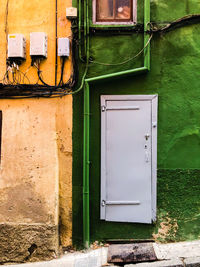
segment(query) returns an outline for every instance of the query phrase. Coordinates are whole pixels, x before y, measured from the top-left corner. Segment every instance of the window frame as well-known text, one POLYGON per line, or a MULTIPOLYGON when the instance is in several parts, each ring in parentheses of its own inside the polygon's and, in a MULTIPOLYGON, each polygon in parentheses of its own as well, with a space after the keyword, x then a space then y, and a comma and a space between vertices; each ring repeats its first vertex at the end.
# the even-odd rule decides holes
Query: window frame
POLYGON ((92 23, 95 25, 128 25, 135 25, 137 22, 137 0, 131 0, 132 10, 131 17, 131 21, 129 20, 130 21, 123 19, 118 19, 114 21, 109 20, 105 20, 97 21, 97 1, 99 0, 92 0, 92 23))

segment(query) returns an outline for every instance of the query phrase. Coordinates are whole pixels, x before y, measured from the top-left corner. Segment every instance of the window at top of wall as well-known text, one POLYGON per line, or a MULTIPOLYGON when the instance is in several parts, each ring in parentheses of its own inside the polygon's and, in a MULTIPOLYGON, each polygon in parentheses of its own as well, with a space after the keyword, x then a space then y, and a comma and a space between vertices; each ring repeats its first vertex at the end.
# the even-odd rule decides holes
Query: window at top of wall
POLYGON ((93 0, 93 23, 96 24, 101 24, 105 25, 110 24, 119 24, 117 25, 124 24, 134 24, 136 23, 137 11, 137 0, 93 0))

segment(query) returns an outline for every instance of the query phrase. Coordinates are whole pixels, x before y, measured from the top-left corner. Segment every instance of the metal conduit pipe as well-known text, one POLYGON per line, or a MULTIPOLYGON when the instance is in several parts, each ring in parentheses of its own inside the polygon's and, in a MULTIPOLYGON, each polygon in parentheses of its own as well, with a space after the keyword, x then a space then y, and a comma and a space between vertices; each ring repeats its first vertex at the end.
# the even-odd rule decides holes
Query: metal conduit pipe
POLYGON ((77 0, 72 0, 72 7, 77 8, 77 0))
POLYGON ((78 28, 79 44, 79 58, 82 62, 82 57, 81 42, 81 34, 82 36, 81 32, 82 28, 81 30, 82 22, 82 5, 81 0, 79 0, 78 5, 79 5, 78 10, 78 28))
POLYGON ((85 55, 87 55, 87 43, 89 38, 87 32, 87 25, 88 21, 87 14, 87 0, 84 0, 84 30, 83 28, 84 32, 84 41, 85 47, 84 45, 85 51, 85 55))
MULTIPOLYGON (((89 83, 85 81, 84 88, 84 126, 83 139, 84 137, 83 146, 83 239, 84 247, 87 248, 89 247, 90 239, 90 220, 89 215, 90 217, 89 206, 89 169, 90 165, 89 156, 89 147, 90 141, 89 143, 90 132, 89 134, 90 128, 90 113, 89 115, 90 109, 90 100, 89 87, 89 83)), ((89 23, 88 4, 88 0, 84 0, 84 11, 85 17, 84 32, 85 41, 84 43, 85 45, 86 57, 87 65, 89 61, 89 23)))
MULTIPOLYGON (((83 242, 85 247, 88 248, 90 243, 90 221, 89 200, 89 171, 90 157, 89 152, 90 144, 89 139, 90 141, 90 93, 89 82, 99 81, 122 77, 133 74, 137 74, 144 73, 150 70, 150 43, 144 50, 144 66, 142 67, 109 74, 107 74, 85 79, 84 94, 84 118, 83 141, 83 242)), ((149 39, 149 35, 148 31, 150 27, 150 0, 144 0, 144 47, 149 39)), ((84 20, 84 26, 86 29, 84 31, 85 43, 87 63, 89 59, 89 21, 88 4, 88 0, 83 1, 85 5, 84 20)))
MULTIPOLYGON (((144 7, 144 47, 147 42, 148 42, 149 36, 149 34, 147 33, 150 29, 150 0, 145 0, 144 7)), ((144 53, 144 67, 146 67, 149 72, 150 68, 150 42, 149 45, 145 48, 144 53)))
POLYGON ((90 166, 89 155, 89 149, 90 141, 89 143, 90 132, 89 134, 90 128, 90 113, 89 115, 90 109, 90 102, 89 89, 89 85, 86 81, 84 91, 84 132, 83 139, 84 137, 83 148, 83 198, 83 237, 84 247, 87 248, 89 247, 90 237, 90 233, 89 204, 89 170, 90 166))

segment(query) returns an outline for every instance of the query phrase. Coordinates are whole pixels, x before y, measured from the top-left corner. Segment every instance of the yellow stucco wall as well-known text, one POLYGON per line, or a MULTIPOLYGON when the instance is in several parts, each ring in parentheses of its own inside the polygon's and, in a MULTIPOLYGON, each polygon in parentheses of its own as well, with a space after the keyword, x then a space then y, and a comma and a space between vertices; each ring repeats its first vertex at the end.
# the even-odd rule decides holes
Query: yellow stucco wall
MULTIPOLYGON (((4 223, 25 224, 41 224, 58 225, 61 221, 61 237, 62 245, 67 246, 71 245, 72 227, 72 156, 72 96, 68 96, 60 98, 46 99, 42 98, 32 99, 8 100, 0 100, 0 108, 3 114, 2 143, 2 156, 0 174, 0 224, 4 223)), ((48 37, 48 58, 41 63, 42 74, 45 81, 49 84, 55 84, 55 0, 36 0, 32 1, 22 0, 17 1, 13 0, 8 0, 8 13, 6 8, 7 0, 0 0, 0 49, 1 53, 0 60, 0 79, 2 79, 6 70, 6 31, 11 34, 16 33, 21 33, 25 35, 27 56, 26 61, 20 66, 20 70, 24 73, 28 69, 27 75, 31 83, 37 82, 37 73, 35 68, 29 68, 31 62, 29 54, 29 36, 30 32, 42 31, 47 33, 48 37)), ((65 13, 66 7, 71 6, 71 0, 58 0, 58 37, 70 37, 71 33, 70 28, 70 22, 66 20, 65 13)), ((71 64, 69 59, 65 64, 64 79, 67 80, 71 71, 71 64)), ((58 57, 58 80, 60 76, 60 60, 58 57)))

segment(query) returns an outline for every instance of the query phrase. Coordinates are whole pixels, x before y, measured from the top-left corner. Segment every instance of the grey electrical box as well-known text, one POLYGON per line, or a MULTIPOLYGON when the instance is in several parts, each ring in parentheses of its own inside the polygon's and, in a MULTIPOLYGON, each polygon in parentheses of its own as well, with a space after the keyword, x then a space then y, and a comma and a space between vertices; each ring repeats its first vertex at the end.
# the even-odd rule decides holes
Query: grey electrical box
POLYGON ((31 33, 30 34, 30 56, 41 57, 47 58, 47 34, 43 32, 33 32, 31 33))
POLYGON ((9 34, 8 37, 8 58, 16 58, 25 59, 26 57, 26 40, 23 34, 9 34))
POLYGON ((69 38, 58 38, 58 56, 63 57, 69 57, 70 53, 70 43, 69 38))

